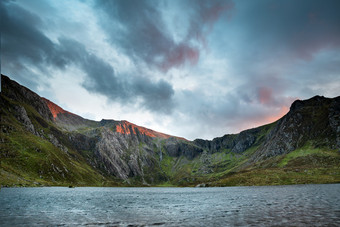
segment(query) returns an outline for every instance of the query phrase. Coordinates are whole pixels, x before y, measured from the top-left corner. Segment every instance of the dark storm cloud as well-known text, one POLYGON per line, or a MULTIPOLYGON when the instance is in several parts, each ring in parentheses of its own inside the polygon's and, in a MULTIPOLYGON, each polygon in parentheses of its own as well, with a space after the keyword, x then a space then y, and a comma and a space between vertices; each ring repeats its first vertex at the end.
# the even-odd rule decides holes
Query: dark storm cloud
POLYGON ((237 44, 235 51, 242 51, 243 55, 236 55, 236 57, 240 57, 239 64, 252 63, 251 61, 261 61, 273 58, 279 58, 284 61, 306 60, 307 61, 312 59, 314 54, 325 48, 339 48, 340 44, 340 14, 338 13, 340 9, 340 2, 336 0, 314 1, 304 0, 296 1, 292 0, 284 1, 272 1, 265 0, 261 1, 237 2, 235 9, 235 17, 233 17, 233 25, 229 25, 231 32, 225 34, 226 39, 233 39, 237 40, 237 44))
MULTIPOLYGON (((229 62, 233 66, 231 70, 233 76, 242 78, 243 84, 233 89, 236 97, 250 104, 257 104, 263 107, 277 108, 288 106, 295 98, 307 98, 317 94, 309 88, 316 83, 326 83, 336 80, 340 73, 339 58, 334 52, 340 52, 340 2, 331 0, 321 1, 309 1, 304 0, 296 1, 263 1, 235 2, 235 9, 230 23, 219 23, 220 31, 225 31, 211 36, 211 42, 218 54, 222 57, 227 57, 229 62), (332 53, 323 57, 318 56, 321 52, 332 53), (309 92, 299 92, 304 90, 309 90, 309 92)), ((233 107, 235 114, 237 114, 237 109, 233 107)))
POLYGON ((149 79, 145 77, 137 77, 132 86, 135 93, 143 97, 145 97, 144 102, 145 106, 149 109, 153 111, 160 112, 167 114, 171 113, 173 108, 175 104, 172 98, 175 93, 172 85, 165 81, 161 80, 156 83, 153 82, 149 79))
POLYGON ((208 36, 212 29, 215 22, 225 13, 230 20, 232 14, 232 10, 234 7, 234 2, 230 0, 210 1, 205 1, 203 0, 199 1, 193 0, 191 1, 183 1, 186 5, 182 7, 191 9, 195 12, 193 16, 190 20, 190 25, 188 31, 187 39, 196 39, 202 43, 205 48, 207 44, 206 36, 208 36))
MULTIPOLYGON (((97 4, 98 8, 102 10, 107 14, 101 22, 103 27, 107 32, 113 44, 123 49, 125 53, 135 59, 137 62, 141 60, 150 66, 154 66, 159 69, 165 72, 174 67, 179 67, 185 64, 196 65, 200 56, 200 46, 205 45, 205 33, 206 28, 210 29, 222 13, 232 8, 233 6, 230 1, 219 2, 219 1, 210 2, 204 1, 193 1, 175 2, 194 12, 189 19, 189 28, 186 37, 182 37, 182 41, 176 42, 173 38, 171 33, 164 22, 160 8, 161 3, 165 3, 161 1, 133 0, 123 0, 119 1, 99 1, 97 4)), ((185 15, 187 12, 176 12, 185 15)))
POLYGON ((55 62, 62 66, 68 62, 72 62, 76 64, 85 71, 88 77, 82 85, 89 91, 104 95, 111 101, 120 101, 126 104, 126 102, 135 102, 138 98, 142 98, 142 106, 155 112, 168 113, 172 112, 173 104, 172 97, 174 94, 174 90, 170 84, 163 80, 156 82, 151 81, 147 77, 127 75, 117 75, 112 66, 95 55, 87 52, 85 46, 76 41, 67 39, 59 39, 60 46, 59 51, 59 56, 57 60, 63 59, 63 62, 55 62))
POLYGON ((143 60, 149 65, 154 65, 165 70, 175 65, 179 65, 183 64, 188 60, 194 63, 198 57, 198 52, 197 48, 185 44, 181 44, 181 47, 176 45, 170 37, 170 34, 164 33, 165 25, 162 21, 161 15, 156 6, 156 5, 149 4, 149 1, 133 1, 100 1, 99 7, 106 12, 108 19, 102 21, 102 25, 109 34, 111 40, 114 44, 118 43, 121 48, 130 56, 134 58, 136 61, 143 60), (176 52, 182 52, 178 54, 180 59, 181 60, 176 61, 176 52))
POLYGON ((48 57, 54 53, 54 44, 43 34, 36 28, 42 25, 41 19, 35 15, 8 1, 1 1, 0 5, 1 27, 1 58, 2 68, 6 69, 19 77, 24 81, 28 82, 31 86, 35 87, 38 83, 36 79, 26 79, 30 74, 35 75, 27 66, 31 64, 43 70, 45 66, 43 64, 48 57))
POLYGON ((59 43, 52 42, 39 28, 43 26, 43 22, 39 17, 16 5, 9 2, 2 2, 0 7, 1 13, 1 23, 2 34, 1 38, 2 50, 2 65, 6 72, 10 72, 34 88, 38 83, 42 76, 33 72, 32 67, 37 68, 48 75, 45 67, 52 66, 62 70, 68 65, 74 64, 81 68, 86 74, 87 78, 83 85, 87 90, 104 95, 111 101, 134 102, 139 98, 141 102, 142 107, 158 112, 167 113, 171 112, 173 105, 172 97, 174 93, 172 86, 163 80, 154 82, 142 76, 134 76, 126 75, 126 77, 118 76, 112 66, 94 54, 88 52, 83 44, 76 41, 64 37, 58 39, 59 43))
MULTIPOLYGON (((83 71, 83 75, 71 75, 79 78, 85 75, 82 85, 87 91, 105 96, 110 101, 128 105, 123 109, 138 115, 148 108, 150 116, 159 120, 162 113, 171 113, 166 117, 167 123, 162 122, 167 129, 173 127, 175 134, 182 130, 182 135, 191 138, 201 136, 209 138, 274 121, 285 113, 295 98, 305 99, 315 95, 338 95, 340 68, 340 0, 290 0, 280 1, 262 0, 252 1, 156 0, 76 1, 66 2, 49 0, 43 1, 23 0, 9 1, 0 1, 1 31, 1 57, 2 71, 12 75, 22 83, 34 89, 41 86, 47 77, 52 77, 52 71, 69 76, 75 68, 83 71)), ((97 109, 96 118, 103 117, 97 109)), ((53 78, 54 82, 59 82, 60 78, 53 78)))

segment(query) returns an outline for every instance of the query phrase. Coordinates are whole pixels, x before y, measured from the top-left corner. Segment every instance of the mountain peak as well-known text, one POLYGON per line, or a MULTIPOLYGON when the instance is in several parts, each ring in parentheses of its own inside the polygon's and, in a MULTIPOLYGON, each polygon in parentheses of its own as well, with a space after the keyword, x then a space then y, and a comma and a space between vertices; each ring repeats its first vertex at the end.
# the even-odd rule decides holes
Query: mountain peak
POLYGON ((185 138, 179 137, 174 136, 159 132, 153 130, 145 127, 134 124, 126 120, 121 120, 119 121, 107 119, 102 119, 99 123, 103 126, 114 126, 115 130, 113 131, 120 133, 120 134, 131 135, 136 135, 138 134, 143 135, 154 138, 160 138, 167 139, 173 137, 182 140, 186 140, 185 138))
POLYGON ((124 134, 137 134, 138 132, 141 134, 151 137, 155 137, 164 138, 166 139, 172 137, 172 136, 149 129, 136 125, 125 120, 121 120, 123 121, 119 121, 118 125, 116 125, 116 132, 124 134))
POLYGON ((243 131, 237 134, 223 136, 210 141, 199 139, 192 141, 162 133, 137 125, 125 120, 118 121, 107 119, 92 121, 70 113, 46 98, 42 98, 37 94, 2 75, 2 89, 0 99, 0 151, 1 161, 11 168, 0 168, 0 171, 11 171, 0 178, 0 182, 12 183, 17 181, 5 176, 17 176, 21 182, 40 182, 56 185, 67 183, 83 185, 92 184, 103 186, 109 183, 130 183, 135 186, 148 184, 155 185, 164 183, 185 186, 206 182, 212 186, 234 185, 236 181, 246 185, 260 184, 297 183, 329 183, 338 182, 339 176, 337 172, 340 160, 340 97, 328 98, 317 96, 307 100, 298 100, 293 103, 290 111, 279 120, 271 124, 243 131), (319 174, 311 181, 310 172, 319 174), (283 175, 282 180, 278 179, 278 173, 283 175), (303 180, 296 181, 297 174, 303 180))
POLYGON ((333 98, 329 98, 322 96, 317 95, 309 99, 303 100, 295 100, 292 104, 290 108, 291 111, 299 109, 305 106, 319 106, 331 101, 332 99, 333 98))

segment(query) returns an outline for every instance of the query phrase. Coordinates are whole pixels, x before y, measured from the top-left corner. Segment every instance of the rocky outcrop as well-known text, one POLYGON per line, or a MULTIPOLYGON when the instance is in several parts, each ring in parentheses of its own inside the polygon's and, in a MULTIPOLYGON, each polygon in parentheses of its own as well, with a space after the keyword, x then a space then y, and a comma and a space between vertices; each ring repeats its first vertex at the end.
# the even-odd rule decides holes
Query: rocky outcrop
POLYGON ((313 141, 315 146, 326 146, 335 148, 336 147, 340 148, 338 143, 339 139, 339 104, 340 106, 339 97, 332 99, 319 96, 316 96, 308 100, 303 101, 299 100, 295 101, 292 105, 289 112, 282 118, 277 123, 267 136, 264 142, 253 157, 255 161, 266 159, 271 157, 288 153, 304 145, 309 141, 313 141))
POLYGON ((108 173, 118 177, 122 179, 127 180, 130 173, 130 169, 127 163, 124 161, 127 159, 122 157, 126 156, 125 152, 128 148, 128 142, 120 137, 121 136, 116 136, 114 132, 106 128, 101 131, 100 139, 96 145, 95 152, 96 157, 99 159, 102 164, 102 166, 108 173))
POLYGON ((67 111, 62 108, 49 100, 45 98, 41 99, 45 102, 49 109, 53 117, 53 120, 55 124, 64 129, 68 131, 73 131, 86 127, 93 127, 97 125, 98 124, 97 122, 85 119, 77 115, 67 111))
POLYGON ((197 146, 201 147, 205 150, 209 151, 211 153, 219 152, 223 150, 224 149, 232 149, 235 145, 235 137, 238 135, 224 135, 223 137, 219 137, 215 138, 212 140, 208 140, 198 139, 194 140, 194 142, 197 146))
POLYGON ((111 174, 121 179, 126 180, 130 177, 140 176, 144 180, 144 169, 147 168, 152 170, 155 166, 155 155, 153 151, 150 147, 151 143, 150 138, 144 137, 146 135, 138 133, 134 134, 122 134, 118 132, 115 132, 111 129, 107 127, 103 127, 100 131, 99 141, 96 143, 95 150, 95 155, 100 165, 99 167, 111 174))
POLYGON ((256 140, 259 135, 258 135, 261 130, 261 128, 255 128, 253 129, 245 130, 238 134, 234 141, 235 143, 236 144, 232 147, 231 152, 236 153, 242 153, 252 146, 255 142, 256 140))
POLYGON ((52 113, 50 111, 48 107, 41 97, 32 91, 25 87, 12 80, 10 80, 7 76, 3 75, 1 75, 1 93, 5 96, 11 99, 16 101, 25 103, 32 106, 44 119, 51 120, 53 119, 52 113))
POLYGON ((53 145, 61 150, 66 153, 68 152, 68 148, 60 143, 58 139, 52 134, 48 134, 48 138, 49 140, 53 145))
POLYGON ((27 113, 24 107, 16 105, 13 109, 14 113, 14 115, 17 119, 17 120, 23 124, 26 129, 27 130, 33 134, 37 134, 36 133, 34 126, 31 121, 27 114, 27 113))
MULTIPOLYGON (((67 138, 74 149, 81 151, 91 151, 95 150, 96 144, 98 142, 99 138, 99 136, 93 136, 98 134, 83 135, 85 134, 75 133, 70 133, 67 138)), ((98 132, 96 129, 96 133, 98 133, 98 132)))
MULTIPOLYGON (((43 137, 43 133, 41 131, 37 131, 32 123, 32 122, 27 113, 25 108, 23 106, 19 105, 10 104, 7 100, 4 100, 1 96, 1 103, 0 101, 1 107, 2 108, 6 108, 23 126, 27 131, 37 136, 42 137, 43 137)), ((7 127, 3 124, 1 124, 2 131, 6 133, 10 131, 11 130, 6 130, 6 128, 9 129, 12 127, 8 126, 7 127)), ((5 114, 2 112, 1 110, 1 114, 5 114)), ((3 122, 3 121, 1 118, 1 122, 3 122)))
POLYGON ((180 140, 185 140, 186 142, 186 139, 180 137, 176 137, 166 134, 162 133, 143 127, 136 125, 125 120, 121 121, 116 121, 112 120, 102 119, 99 123, 101 126, 112 127, 116 132, 127 135, 135 135, 145 137, 168 139, 168 138, 172 137, 176 138, 180 140))
POLYGON ((261 131, 265 129, 262 127, 258 127, 260 128, 256 128, 243 131, 238 134, 228 135, 226 135, 222 137, 214 138, 212 141, 208 140, 196 139, 194 142, 197 146, 202 148, 210 153, 221 152, 231 152, 240 154, 242 153, 254 145, 257 140, 260 137, 261 131))
POLYGON ((166 140, 165 143, 164 147, 167 152, 169 156, 175 157, 184 156, 189 159, 192 159, 198 155, 203 152, 203 148, 198 146, 195 144, 191 142, 180 140, 173 137, 166 140))
MULTIPOLYGON (((224 153, 229 153, 233 156, 240 157, 246 154, 248 165, 276 156, 288 153, 312 141, 314 146, 325 147, 340 150, 340 97, 331 99, 319 96, 303 101, 298 100, 293 103, 288 114, 273 124, 243 131, 237 134, 227 135, 209 140, 197 139, 193 141, 188 141, 183 138, 175 137, 136 125, 127 121, 103 120, 98 122, 85 119, 65 110, 48 100, 40 97, 35 93, 11 80, 7 76, 2 76, 2 89, 0 103, 1 107, 0 111, 1 133, 9 135, 18 122, 28 132, 48 141, 69 157, 76 152, 82 155, 93 168, 106 175, 113 176, 128 182, 133 178, 145 184, 161 179, 166 180, 170 177, 165 175, 161 167, 164 163, 168 171, 172 171, 170 164, 175 166, 179 159, 187 163, 194 162, 200 163, 195 170, 201 175, 208 174, 217 169, 223 171, 231 166, 228 162, 221 162, 219 166, 213 166, 213 157, 223 157, 224 153), (12 125, 2 119, 5 114, 7 121, 13 120, 17 122, 12 125), (163 161, 163 155, 169 160, 163 161), (223 154, 214 154, 219 152, 223 154)), ((5 139, 0 136, 0 142, 5 144, 5 139)), ((60 172, 58 168, 53 166, 54 172, 60 172)), ((10 149, 7 149, 6 158, 10 153, 10 149)))

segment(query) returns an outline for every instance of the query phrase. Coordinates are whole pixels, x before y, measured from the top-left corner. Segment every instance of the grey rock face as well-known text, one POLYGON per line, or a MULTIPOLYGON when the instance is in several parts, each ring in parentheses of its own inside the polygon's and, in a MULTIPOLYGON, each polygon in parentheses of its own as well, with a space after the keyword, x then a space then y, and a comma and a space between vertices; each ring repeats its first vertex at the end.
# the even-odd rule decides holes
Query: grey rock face
POLYGON ((197 146, 201 147, 205 150, 209 151, 209 153, 221 152, 225 150, 230 150, 230 152, 237 153, 242 153, 252 146, 255 142, 258 137, 261 130, 261 128, 254 128, 256 129, 251 129, 243 131, 241 133, 234 135, 226 135, 222 137, 215 138, 211 141, 207 140, 196 139, 194 142, 197 146))
POLYGON ((231 152, 236 153, 242 153, 252 146, 255 142, 260 131, 259 127, 254 129, 246 130, 247 131, 243 131, 234 139, 235 144, 232 149, 231 152))
POLYGON ((108 129, 104 128, 101 132, 101 138, 96 145, 95 153, 98 159, 103 163, 104 167, 109 173, 114 175, 122 179, 127 180, 130 172, 130 168, 123 158, 124 152, 128 147, 127 141, 117 136, 113 132, 108 129))
POLYGON ((68 152, 68 148, 61 144, 56 137, 52 134, 48 134, 49 141, 56 147, 65 152, 66 153, 68 152))
POLYGON ((76 150, 80 150, 91 151, 95 150, 95 148, 96 144, 99 139, 99 138, 85 135, 78 133, 71 133, 68 137, 68 138, 70 142, 76 150))
POLYGON ((197 146, 201 147, 205 150, 209 151, 211 153, 219 152, 224 149, 230 149, 234 147, 236 142, 235 141, 235 137, 238 135, 224 135, 223 137, 219 137, 215 138, 212 140, 206 140, 198 139, 194 140, 194 142, 197 146))
MULTIPOLYGON (((68 112, 59 115, 54 119, 46 103, 35 93, 2 75, 2 95, 7 96, 6 100, 1 98, 0 103, 2 109, 0 113, 11 113, 23 126, 29 132, 49 141, 56 147, 64 152, 77 151, 85 156, 92 167, 97 168, 108 174, 127 181, 132 177, 136 177, 144 183, 152 182, 154 176, 150 177, 154 172, 160 171, 161 162, 163 158, 163 152, 172 157, 185 157, 187 162, 199 156, 203 167, 198 170, 201 174, 207 174, 213 171, 209 167, 212 161, 212 154, 218 152, 231 152, 240 156, 250 148, 255 148, 249 162, 260 161, 275 156, 285 154, 305 145, 309 141, 313 141, 315 146, 325 146, 340 149, 340 97, 329 99, 317 96, 305 101, 294 101, 288 114, 273 124, 243 131, 239 134, 227 135, 209 140, 197 139, 193 141, 188 141, 172 137, 160 137, 160 133, 147 136, 146 129, 124 121, 104 120, 97 122, 88 120, 68 112), (31 105, 40 115, 30 119, 25 109, 24 104, 31 105), (11 99, 24 105, 9 104, 11 99), (31 123, 39 122, 35 126, 31 123), (45 135, 42 129, 46 131, 45 135)), ((1 133, 9 134, 12 130, 11 126, 2 124, 0 128, 1 133)), ((54 171, 61 172, 60 167, 53 167, 54 171)), ((0 138, 0 142, 4 144, 4 139, 0 138)), ((33 112, 29 112, 30 117, 33 112)))
POLYGON ((33 134, 37 134, 36 133, 34 126, 28 116, 26 111, 24 107, 20 106, 14 106, 14 112, 15 116, 19 122, 20 122, 24 125, 27 130, 33 134))
POLYGON ((115 176, 121 179, 126 180, 130 177, 139 176, 144 177, 144 173, 143 169, 146 167, 151 169, 155 166, 152 157, 154 156, 153 151, 149 148, 147 144, 143 142, 147 140, 140 135, 132 134, 123 134, 114 132, 109 128, 103 127, 100 133, 99 140, 96 144, 95 149, 95 154, 98 160, 103 166, 104 169, 115 176))
MULTIPOLYGON (((17 120, 23 124, 26 129, 27 130, 31 133, 42 138, 44 138, 43 133, 43 131, 40 132, 36 130, 29 117, 28 116, 26 111, 24 107, 22 106, 14 105, 16 106, 13 106, 14 115, 17 119, 17 120)), ((49 141, 56 147, 65 152, 68 152, 68 148, 61 144, 56 137, 52 134, 48 134, 49 141)))
POLYGON ((184 156, 188 158, 188 159, 192 159, 196 156, 203 152, 203 149, 200 147, 191 142, 185 141, 180 140, 175 138, 170 138, 165 141, 165 145, 164 146, 169 156, 175 157, 184 156))
POLYGON ((289 113, 279 120, 274 128, 266 137, 265 141, 258 150, 258 152, 253 156, 253 160, 262 160, 271 157, 288 153, 304 145, 309 141, 313 141, 318 146, 327 146, 332 147, 339 146, 339 133, 338 128, 340 119, 339 114, 339 97, 332 99, 319 96, 316 96, 308 100, 302 101, 299 100, 294 102, 291 107, 289 113), (333 137, 337 141, 337 145, 331 143, 333 137))

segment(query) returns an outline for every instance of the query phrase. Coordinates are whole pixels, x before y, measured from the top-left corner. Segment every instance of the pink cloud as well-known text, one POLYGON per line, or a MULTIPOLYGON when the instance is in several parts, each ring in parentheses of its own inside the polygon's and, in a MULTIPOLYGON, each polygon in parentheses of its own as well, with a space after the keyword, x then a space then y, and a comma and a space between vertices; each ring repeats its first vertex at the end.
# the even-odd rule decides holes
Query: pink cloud
POLYGON ((267 87, 260 87, 257 92, 258 98, 261 104, 270 104, 273 100, 273 98, 272 89, 267 87))
POLYGON ((286 105, 282 105, 282 106, 278 108, 272 109, 267 114, 255 115, 251 117, 244 118, 238 121, 235 121, 232 125, 234 129, 236 129, 235 133, 236 132, 240 132, 247 129, 252 128, 258 127, 263 125, 272 123, 278 120, 288 113, 290 108, 286 105))
POLYGON ((205 10, 201 13, 203 21, 204 22, 208 23, 212 23, 218 20, 218 19, 222 14, 223 13, 234 8, 234 4, 233 2, 229 2, 227 3, 218 3, 205 10))
POLYGON ((231 14, 229 12, 231 12, 234 7, 234 2, 230 1, 229 2, 225 2, 223 3, 219 2, 209 7, 201 5, 200 7, 201 9, 197 21, 193 20, 191 26, 191 28, 189 32, 188 37, 196 39, 204 48, 205 49, 207 49, 207 43, 206 38, 212 31, 215 23, 224 13, 228 13, 230 14, 227 14, 229 19, 231 18, 231 14))
POLYGON ((199 60, 200 54, 200 47, 207 49, 206 37, 212 30, 214 23, 220 18, 222 14, 234 8, 234 3, 232 1, 224 3, 217 3, 207 7, 206 2, 199 6, 199 11, 197 15, 196 14, 197 18, 193 17, 191 23, 187 36, 184 41, 184 42, 174 45, 170 51, 165 54, 163 62, 159 64, 162 71, 166 72, 170 69, 174 67, 180 67, 188 63, 192 66, 197 64, 199 60), (200 45, 193 47, 190 44, 193 40, 200 45))
POLYGON ((269 123, 277 121, 279 119, 289 112, 289 109, 291 109, 287 106, 282 106, 279 111, 280 112, 275 113, 271 115, 266 116, 260 123, 262 122, 265 123, 269 123))
POLYGON ((186 63, 191 63, 189 64, 194 65, 198 63, 200 53, 198 49, 188 46, 184 44, 180 44, 182 45, 178 45, 172 50, 169 53, 161 64, 161 66, 162 70, 166 72, 167 71, 171 68, 174 67, 178 67, 183 65, 186 63))

